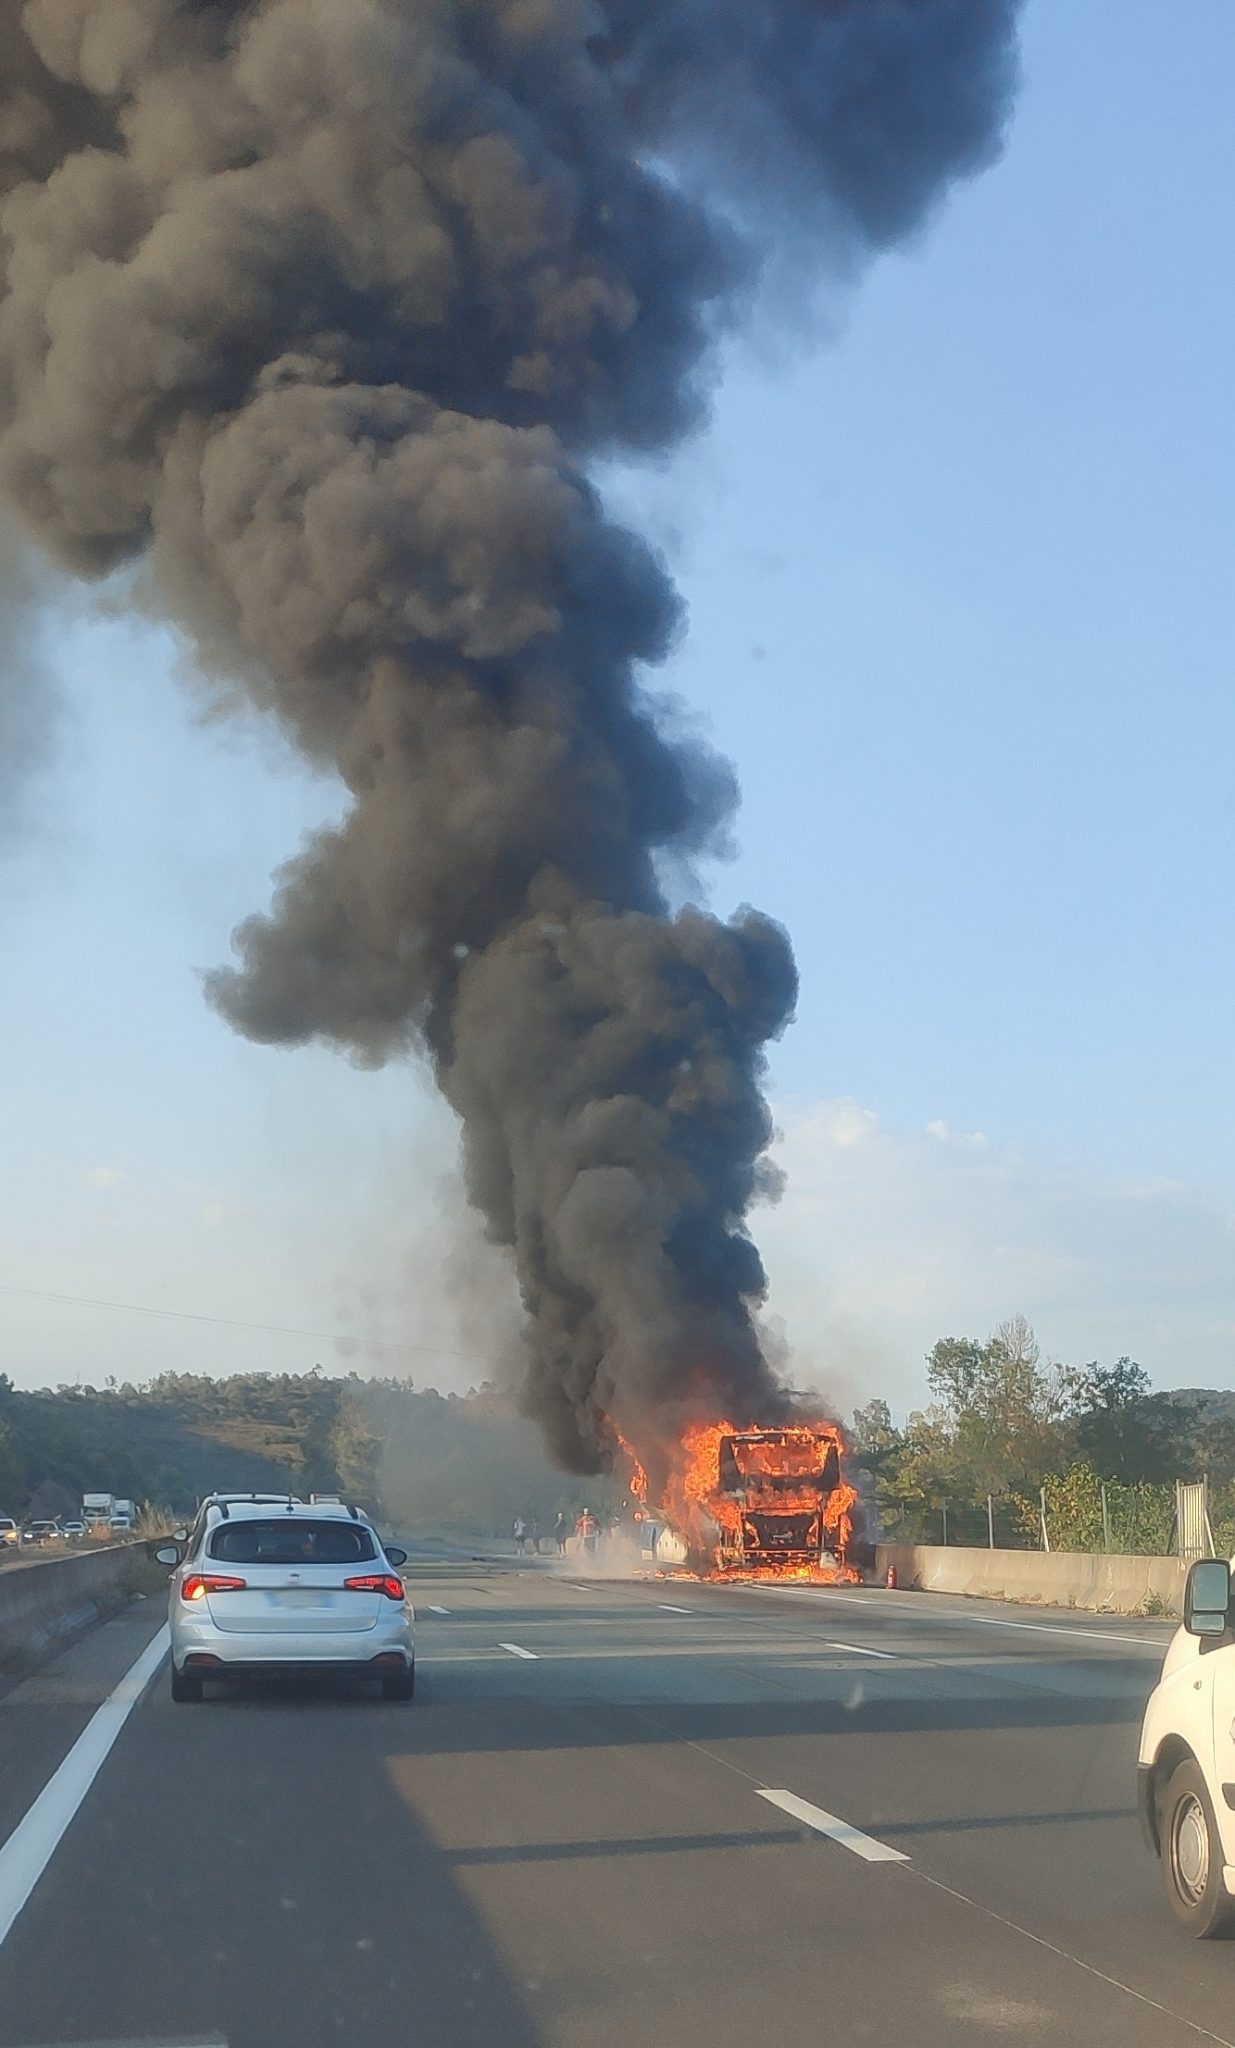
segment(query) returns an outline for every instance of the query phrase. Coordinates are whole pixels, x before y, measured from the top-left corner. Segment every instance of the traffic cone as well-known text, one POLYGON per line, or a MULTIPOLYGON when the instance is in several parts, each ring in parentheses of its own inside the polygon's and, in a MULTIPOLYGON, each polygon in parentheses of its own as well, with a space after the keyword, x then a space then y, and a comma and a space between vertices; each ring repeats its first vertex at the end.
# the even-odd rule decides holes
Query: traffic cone
POLYGON ((896 1589, 898 1584, 897 1575, 897 1570, 895 1564, 889 1564, 886 1573, 885 1584, 888 1589, 896 1589))

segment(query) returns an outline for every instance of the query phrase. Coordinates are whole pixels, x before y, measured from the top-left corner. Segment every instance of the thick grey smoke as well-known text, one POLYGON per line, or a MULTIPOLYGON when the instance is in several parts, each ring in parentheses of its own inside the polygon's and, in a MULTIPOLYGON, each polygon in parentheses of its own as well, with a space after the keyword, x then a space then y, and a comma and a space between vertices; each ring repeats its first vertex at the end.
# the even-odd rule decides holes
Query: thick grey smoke
POLYGON ((43 613, 49 601, 50 574, 7 519, 0 519, 0 859, 4 858, 26 822, 37 774, 48 754, 52 732, 59 716, 59 702, 41 646, 43 613))
POLYGON ((370 1062, 424 1047, 462 1120, 468 1187, 497 1240, 514 1247, 529 1319, 528 1402, 562 1461, 589 1470, 606 1456, 609 1418, 644 1443, 668 1409, 767 1415, 782 1398, 752 1328, 764 1273, 743 1224, 769 1134, 761 1049, 786 1023, 796 994, 792 955, 779 927, 748 911, 730 924, 665 906, 657 862, 714 845, 734 802, 724 766, 658 731, 637 677, 669 649, 680 615, 662 565, 607 517, 587 473, 596 456, 665 448, 700 419, 710 347, 755 286, 761 253, 778 240, 815 273, 838 268, 915 230, 950 181, 993 156, 1013 87, 1016 0, 45 0, 0 0, 5 97, 0 106, 0 483, 49 550, 86 575, 144 553, 161 602, 218 672, 240 681, 315 761, 335 764, 354 800, 343 828, 322 834, 281 874, 272 913, 241 926, 238 966, 214 977, 214 999, 244 1032, 274 1042, 328 1038, 370 1062))

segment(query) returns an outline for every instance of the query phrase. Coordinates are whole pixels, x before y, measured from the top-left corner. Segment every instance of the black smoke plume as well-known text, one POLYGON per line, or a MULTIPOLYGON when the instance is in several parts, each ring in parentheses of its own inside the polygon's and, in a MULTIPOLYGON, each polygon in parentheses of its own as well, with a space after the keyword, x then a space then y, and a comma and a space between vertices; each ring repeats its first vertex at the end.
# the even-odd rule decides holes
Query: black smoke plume
POLYGON ((750 297, 769 249, 788 250, 801 277, 842 272, 920 225, 949 182, 992 159, 1014 87, 1014 0, 0 0, 0 484, 59 562, 93 576, 140 555, 154 599, 193 641, 202 662, 273 715, 309 758, 338 769, 353 806, 281 872, 271 913, 239 928, 237 965, 214 976, 213 999, 251 1037, 288 1044, 321 1037, 372 1063, 421 1048, 462 1121, 466 1182, 494 1237, 514 1250, 528 1318, 527 1402, 563 1463, 593 1471, 608 1453, 610 1418, 641 1442, 681 1411, 767 1416, 784 1400, 751 1322, 765 1279, 744 1222, 769 1136, 761 1050, 791 1015, 796 975, 783 931, 749 910, 730 923, 666 905, 663 865, 717 845, 734 800, 724 766, 659 730, 638 678, 670 648, 680 611, 662 564, 606 515, 590 476, 598 457, 665 449, 700 420, 713 344, 750 297))

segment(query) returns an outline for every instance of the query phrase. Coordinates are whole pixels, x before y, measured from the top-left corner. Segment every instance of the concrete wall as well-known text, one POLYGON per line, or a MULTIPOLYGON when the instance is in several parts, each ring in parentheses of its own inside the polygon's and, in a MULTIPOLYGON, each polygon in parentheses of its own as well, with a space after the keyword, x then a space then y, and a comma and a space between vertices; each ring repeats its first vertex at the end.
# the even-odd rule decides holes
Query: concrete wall
POLYGON ((34 1560, 0 1570, 0 1680, 28 1672, 69 1638, 105 1615, 120 1608, 135 1590, 144 1559, 144 1545, 124 1542, 70 1556, 34 1560))
POLYGON ((876 1550, 878 1578, 882 1581, 893 1564, 902 1587, 1106 1612, 1131 1614, 1151 1611, 1178 1617, 1187 1567, 1179 1559, 933 1546, 882 1544, 876 1550))

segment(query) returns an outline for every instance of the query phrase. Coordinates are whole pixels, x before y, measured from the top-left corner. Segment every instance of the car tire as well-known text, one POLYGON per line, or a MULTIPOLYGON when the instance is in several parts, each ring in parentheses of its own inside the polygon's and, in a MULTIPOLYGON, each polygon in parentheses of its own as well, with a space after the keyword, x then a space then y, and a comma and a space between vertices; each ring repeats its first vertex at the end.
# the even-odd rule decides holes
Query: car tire
POLYGON ((170 1673, 170 1688, 172 1700, 176 1703, 201 1703, 204 1695, 204 1681, 199 1673, 178 1671, 173 1662, 170 1673))
POLYGON ((415 1685, 415 1665, 413 1659, 405 1672, 389 1676, 383 1676, 381 1682, 382 1696, 385 1701, 394 1701, 409 1702, 414 1697, 415 1685))
POLYGON ((1161 1795, 1158 1806, 1160 1861, 1169 1906, 1176 1921, 1190 1936, 1199 1939, 1227 1938, 1235 1925, 1235 1905, 1224 1884, 1224 1852, 1203 1773, 1196 1761, 1188 1757, 1175 1767, 1161 1795))

